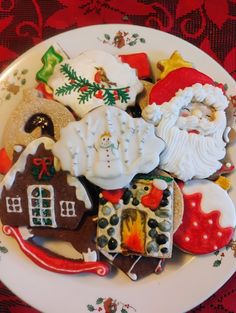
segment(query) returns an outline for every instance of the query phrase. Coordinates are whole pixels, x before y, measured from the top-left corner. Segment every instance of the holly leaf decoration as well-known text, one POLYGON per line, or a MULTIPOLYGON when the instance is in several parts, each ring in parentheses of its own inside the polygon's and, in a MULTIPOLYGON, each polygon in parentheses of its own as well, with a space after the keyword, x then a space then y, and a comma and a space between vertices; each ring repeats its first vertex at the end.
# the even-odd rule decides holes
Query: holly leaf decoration
POLYGON ((128 91, 129 91, 129 87, 113 88, 107 88, 97 83, 93 82, 92 83, 87 79, 83 77, 77 75, 76 71, 68 64, 66 63, 61 65, 60 71, 69 81, 62 86, 58 87, 54 93, 58 96, 62 96, 70 94, 77 91, 79 93, 78 98, 79 104, 83 104, 90 100, 93 96, 104 100, 105 105, 115 106, 116 100, 120 100, 122 104, 123 103, 127 103, 130 98, 128 91))
POLYGON ((94 306, 89 304, 88 306, 87 304, 87 308, 89 311, 90 312, 96 311, 95 310, 94 306))
POLYGON ((121 313, 128 313, 128 311, 126 309, 122 308, 121 313))
POLYGON ((103 298, 98 298, 96 302, 96 304, 100 304, 103 303, 104 298, 103 300, 103 298))
POLYGON ((0 252, 5 254, 6 252, 7 254, 8 250, 6 247, 2 246, 0 246, 0 252))
POLYGON ((214 267, 219 267, 221 264, 221 260, 216 260, 213 264, 214 267))

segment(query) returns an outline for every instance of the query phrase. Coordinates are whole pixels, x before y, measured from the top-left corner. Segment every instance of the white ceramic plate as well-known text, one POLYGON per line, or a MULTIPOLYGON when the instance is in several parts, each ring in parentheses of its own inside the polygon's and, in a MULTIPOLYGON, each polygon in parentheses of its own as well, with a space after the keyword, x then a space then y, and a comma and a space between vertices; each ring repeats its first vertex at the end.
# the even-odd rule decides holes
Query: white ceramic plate
MULTIPOLYGON (((223 285, 236 270, 236 261, 232 247, 208 256, 198 257, 190 256, 180 252, 175 252, 174 257, 166 266, 164 272, 158 276, 154 274, 138 282, 131 282, 122 272, 114 276, 104 278, 93 275, 81 275, 69 276, 48 272, 38 267, 25 257, 18 247, 15 241, 0 232, 0 246, 8 249, 7 253, 0 252, 0 279, 16 294, 28 303, 42 312, 61 313, 68 312, 72 313, 99 312, 99 307, 103 307, 101 301, 110 297, 117 303, 117 313, 175 312, 174 313, 187 311, 202 302, 223 285)), ((8 116, 20 99, 24 88, 35 85, 35 74, 42 65, 40 60, 42 55, 50 45, 56 42, 72 57, 84 50, 94 48, 106 50, 116 54, 146 51, 155 68, 155 64, 159 59, 168 58, 174 50, 178 50, 186 60, 192 61, 197 69, 209 75, 219 82, 227 83, 231 95, 236 94, 236 86, 234 81, 225 70, 207 55, 192 45, 172 35, 151 29, 137 26, 121 25, 99 25, 73 30, 54 37, 36 46, 20 57, 0 76, 0 134, 1 134, 8 116), (114 37, 118 31, 126 32, 124 44, 122 48, 117 47, 113 42, 114 37), (7 88, 12 82, 20 86, 19 91, 15 94, 7 88)), ((236 203, 236 189, 232 189, 231 196, 236 203)), ((235 146, 230 153, 236 155, 235 146)), ((236 173, 232 177, 232 181, 236 182, 236 173)))

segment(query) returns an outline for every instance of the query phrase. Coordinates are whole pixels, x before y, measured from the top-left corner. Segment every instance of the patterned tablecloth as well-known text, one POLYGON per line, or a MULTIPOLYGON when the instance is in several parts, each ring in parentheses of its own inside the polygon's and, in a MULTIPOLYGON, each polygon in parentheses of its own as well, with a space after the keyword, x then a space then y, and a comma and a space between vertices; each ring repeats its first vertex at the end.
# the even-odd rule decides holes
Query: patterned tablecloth
MULTIPOLYGON (((115 0, 52 0, 48 1, 42 0, 0 0, 0 70, 2 70, 18 56, 25 51, 41 41, 59 33, 78 27, 96 24, 116 23, 135 24, 154 28, 173 34, 190 42, 206 52, 225 68, 232 77, 236 79, 236 0, 197 0, 193 1, 183 0, 131 0, 127 1, 115 0)), ((224 286, 206 301, 190 312, 212 313, 236 312, 236 273, 224 286)), ((0 313, 34 313, 39 312, 24 303, 14 295, 0 282, 0 313)))

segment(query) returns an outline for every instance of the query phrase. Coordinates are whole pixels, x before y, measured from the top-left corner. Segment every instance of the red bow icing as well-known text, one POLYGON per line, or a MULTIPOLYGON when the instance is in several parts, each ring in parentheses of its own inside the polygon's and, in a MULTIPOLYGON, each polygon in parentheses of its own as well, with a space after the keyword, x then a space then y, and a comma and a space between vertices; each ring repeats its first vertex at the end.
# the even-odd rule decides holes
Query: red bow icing
POLYGON ((53 158, 51 157, 45 157, 41 158, 34 158, 33 160, 33 164, 37 166, 41 166, 41 168, 40 172, 38 176, 38 179, 42 179, 42 177, 45 173, 48 176, 50 176, 50 172, 48 170, 48 166, 52 165, 53 163, 53 158))

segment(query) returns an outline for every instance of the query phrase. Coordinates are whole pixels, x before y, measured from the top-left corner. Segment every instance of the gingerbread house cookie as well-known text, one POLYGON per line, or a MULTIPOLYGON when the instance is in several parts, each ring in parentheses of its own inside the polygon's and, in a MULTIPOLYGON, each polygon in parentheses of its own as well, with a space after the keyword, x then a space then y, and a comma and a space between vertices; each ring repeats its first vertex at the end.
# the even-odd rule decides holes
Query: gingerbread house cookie
POLYGON ((10 170, 5 176, 0 185, 1 207, 1 220, 3 224, 8 224, 14 226, 45 227, 75 229, 78 225, 85 212, 92 208, 92 204, 89 195, 79 180, 64 172, 57 168, 54 157, 51 150, 54 144, 53 140, 47 137, 42 137, 32 142, 26 147, 10 170))

